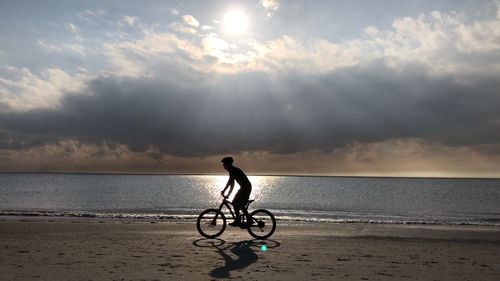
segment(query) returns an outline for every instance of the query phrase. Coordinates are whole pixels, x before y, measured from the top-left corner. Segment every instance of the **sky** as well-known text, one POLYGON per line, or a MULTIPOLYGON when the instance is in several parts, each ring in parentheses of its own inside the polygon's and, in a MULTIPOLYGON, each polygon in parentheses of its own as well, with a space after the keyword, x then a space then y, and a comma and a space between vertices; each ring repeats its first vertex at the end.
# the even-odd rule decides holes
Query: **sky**
POLYGON ((24 0, 0 2, 0 159, 0 171, 53 172, 182 173, 224 173, 219 161, 225 156, 234 156, 235 164, 251 174, 389 176, 445 177, 500 177, 500 0, 478 0, 280 1, 276 0, 216 1, 74 1, 24 0))

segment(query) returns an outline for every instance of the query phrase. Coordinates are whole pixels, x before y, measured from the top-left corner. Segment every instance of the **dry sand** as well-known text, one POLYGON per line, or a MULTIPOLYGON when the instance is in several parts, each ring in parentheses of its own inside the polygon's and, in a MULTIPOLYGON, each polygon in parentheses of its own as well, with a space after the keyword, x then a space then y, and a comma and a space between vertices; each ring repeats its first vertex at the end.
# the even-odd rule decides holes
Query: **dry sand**
POLYGON ((280 223, 272 240, 252 240, 248 233, 240 229, 229 229, 217 240, 201 239, 192 221, 187 223, 163 222, 148 223, 132 221, 84 219, 10 218, 4 217, 0 219, 0 280, 215 280, 219 279, 264 280, 500 280, 500 227, 487 227, 353 224, 313 224, 309 223, 289 224, 280 223), (268 246, 267 252, 260 249, 263 244, 268 246))

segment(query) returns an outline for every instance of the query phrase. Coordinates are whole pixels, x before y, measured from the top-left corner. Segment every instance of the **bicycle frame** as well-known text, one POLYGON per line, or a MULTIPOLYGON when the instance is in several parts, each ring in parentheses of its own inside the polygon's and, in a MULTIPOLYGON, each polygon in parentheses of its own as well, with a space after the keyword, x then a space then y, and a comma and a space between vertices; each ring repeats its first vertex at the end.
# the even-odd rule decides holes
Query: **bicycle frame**
POLYGON ((226 207, 230 212, 232 218, 235 219, 235 214, 232 208, 231 207, 232 203, 228 200, 227 199, 225 196, 224 198, 218 209, 222 212, 222 210, 223 206, 227 206, 226 207))
MULTIPOLYGON (((227 199, 225 196, 222 202, 219 206, 218 210, 222 212, 222 210, 223 206, 227 206, 226 207, 230 212, 232 219, 235 219, 236 217, 236 216, 232 208, 230 207, 234 204, 228 200, 227 199)), ((248 209, 250 202, 245 206, 245 210, 246 208, 248 213, 248 209)), ((213 220, 216 221, 218 217, 218 213, 213 220)), ((247 219, 243 215, 241 219, 243 220, 247 219)), ((253 221, 253 218, 252 219, 253 221)))

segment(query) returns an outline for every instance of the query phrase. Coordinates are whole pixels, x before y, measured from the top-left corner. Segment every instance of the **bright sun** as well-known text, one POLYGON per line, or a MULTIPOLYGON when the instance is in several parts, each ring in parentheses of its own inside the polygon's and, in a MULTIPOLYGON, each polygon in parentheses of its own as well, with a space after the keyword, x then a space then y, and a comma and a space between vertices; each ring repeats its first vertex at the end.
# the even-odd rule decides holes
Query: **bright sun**
POLYGON ((240 35, 246 32, 246 31, 248 27, 248 20, 246 15, 242 10, 236 9, 231 9, 225 13, 223 20, 223 28, 224 32, 230 35, 240 35))

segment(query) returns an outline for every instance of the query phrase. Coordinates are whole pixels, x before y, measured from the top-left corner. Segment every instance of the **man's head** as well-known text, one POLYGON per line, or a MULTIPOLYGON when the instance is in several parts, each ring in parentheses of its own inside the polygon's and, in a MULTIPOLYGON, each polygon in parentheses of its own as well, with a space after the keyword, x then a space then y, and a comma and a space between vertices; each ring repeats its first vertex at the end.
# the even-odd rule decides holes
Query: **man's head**
POLYGON ((229 166, 230 167, 231 167, 234 161, 232 157, 226 157, 221 160, 221 162, 222 162, 225 169, 227 170, 229 166))

